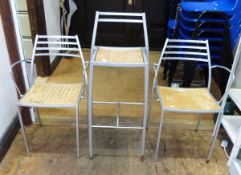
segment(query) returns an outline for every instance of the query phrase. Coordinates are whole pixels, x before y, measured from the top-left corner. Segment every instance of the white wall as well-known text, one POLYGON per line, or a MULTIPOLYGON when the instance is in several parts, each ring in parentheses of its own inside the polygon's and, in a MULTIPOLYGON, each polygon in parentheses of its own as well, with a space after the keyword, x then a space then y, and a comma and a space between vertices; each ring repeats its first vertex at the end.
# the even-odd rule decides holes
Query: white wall
POLYGON ((7 50, 7 48, 4 34, 3 29, 1 18, 0 19, 0 44, 1 42, 0 49, 0 99, 0 139, 1 141, 2 137, 9 126, 13 120, 16 114, 16 104, 17 98, 15 88, 13 84, 12 83, 11 78, 9 72, 10 65, 9 56, 7 50))
MULTIPOLYGON (((60 24, 60 4, 59 0, 44 0, 44 6, 45 16, 47 32, 48 35, 61 35, 60 24)), ((52 62, 54 60, 54 56, 51 56, 50 58, 50 62, 52 62)))

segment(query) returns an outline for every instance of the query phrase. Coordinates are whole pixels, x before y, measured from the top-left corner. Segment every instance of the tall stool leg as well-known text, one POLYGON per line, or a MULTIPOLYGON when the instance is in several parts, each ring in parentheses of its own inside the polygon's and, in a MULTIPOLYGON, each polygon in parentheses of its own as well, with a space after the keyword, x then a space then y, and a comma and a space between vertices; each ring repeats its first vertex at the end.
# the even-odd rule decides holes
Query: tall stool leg
POLYGON ((88 97, 88 123, 89 139, 89 158, 92 159, 93 157, 93 147, 92 138, 93 140, 92 135, 92 93, 93 77, 93 65, 91 61, 90 64, 90 73, 89 82, 88 97))
POLYGON ((27 139, 25 129, 23 122, 22 117, 20 110, 20 109, 19 105, 17 111, 20 124, 21 128, 21 132, 24 140, 26 151, 29 156, 31 155, 28 142, 27 139))
POLYGON ((78 104, 75 108, 76 118, 76 139, 77 153, 77 158, 81 157, 80 156, 80 145, 79 130, 79 107, 78 104))
POLYGON ((145 66, 144 72, 145 70, 144 81, 144 113, 143 130, 142 136, 141 151, 141 160, 144 160, 145 145, 146 131, 147 124, 148 114, 148 88, 149 72, 149 66, 147 63, 145 66))
POLYGON ((163 107, 161 112, 160 119, 160 124, 157 138, 157 142, 155 154, 155 161, 157 161, 158 153, 159 153, 160 141, 162 129, 163 122, 164 112, 163 107))
POLYGON ((152 116, 152 112, 153 100, 156 87, 155 83, 155 79, 154 78, 153 83, 151 95, 149 108, 148 117, 147 124, 147 128, 149 128, 151 116, 152 116))

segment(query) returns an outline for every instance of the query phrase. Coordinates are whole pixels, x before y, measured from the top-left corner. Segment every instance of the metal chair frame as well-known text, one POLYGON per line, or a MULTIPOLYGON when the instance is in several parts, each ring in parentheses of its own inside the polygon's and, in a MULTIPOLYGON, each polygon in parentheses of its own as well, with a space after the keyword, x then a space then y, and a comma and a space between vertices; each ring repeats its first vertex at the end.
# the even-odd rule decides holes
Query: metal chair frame
MULTIPOLYGON (((31 63, 29 79, 30 83, 30 87, 25 94, 22 94, 16 84, 13 78, 17 92, 20 97, 20 99, 25 96, 25 95, 31 88, 34 83, 34 71, 35 61, 36 57, 51 56, 58 56, 56 59, 60 59, 58 57, 75 57, 80 58, 83 68, 83 79, 82 86, 80 90, 79 95, 77 99, 76 104, 71 105, 59 104, 30 104, 26 105, 21 104, 19 99, 17 104, 18 110, 18 115, 21 127, 23 137, 26 148, 27 154, 30 155, 30 150, 26 135, 21 113, 21 107, 27 107, 35 109, 40 108, 74 108, 76 116, 76 138, 77 154, 77 158, 81 157, 80 156, 80 152, 79 147, 80 146, 79 139, 79 104, 81 99, 84 98, 84 92, 87 85, 88 80, 87 79, 86 66, 81 48, 79 40, 77 35, 75 36, 52 36, 36 35, 32 56, 31 60, 29 59, 22 60, 15 63, 11 67, 10 73, 16 65, 24 63, 31 63), (75 46, 76 48, 67 47, 67 45, 75 46), (66 42, 66 39, 71 41, 66 42)), ((40 121, 39 115, 35 117, 40 121)))
MULTIPOLYGON (((166 39, 160 58, 157 64, 154 65, 155 76, 154 77, 152 89, 151 99, 150 103, 149 118, 151 117, 154 94, 155 93, 160 104, 161 111, 160 118, 160 124, 158 132, 156 149, 155 154, 155 160, 157 160, 160 145, 160 141, 163 123, 164 113, 167 112, 171 112, 194 113, 201 113, 199 120, 196 127, 196 131, 198 129, 202 115, 206 113, 218 113, 218 120, 220 120, 220 116, 224 115, 223 114, 223 110, 227 99, 227 91, 230 87, 230 85, 234 78, 233 71, 237 63, 237 58, 233 65, 232 70, 229 69, 223 66, 215 65, 216 66, 211 66, 210 54, 208 40, 204 41, 200 40, 193 40, 173 39, 166 39), (216 103, 221 105, 220 110, 209 109, 211 110, 201 110, 185 109, 165 108, 163 104, 161 96, 158 90, 158 75, 159 69, 163 60, 174 60, 189 61, 193 61, 204 62, 208 64, 208 75, 207 92, 211 95, 210 89, 211 87, 211 76, 212 78, 211 70, 214 68, 218 68, 223 69, 229 72, 230 74, 225 93, 219 101, 216 103), (198 52, 184 51, 166 51, 167 48, 171 48, 180 49, 185 48, 199 50, 205 50, 206 54, 202 52, 198 52), (172 43, 184 43, 181 45, 174 45, 176 44, 169 45, 167 44, 172 43), (206 45, 202 46, 197 45, 193 46, 189 44, 193 44, 191 43, 206 45), (202 58, 197 58, 202 55, 206 57, 206 59, 202 58), (196 57, 192 58, 186 57, 191 55, 196 57), (179 56, 173 56, 173 54, 177 55, 179 56), (163 56, 167 54, 169 56, 163 56), (182 55, 187 55, 185 56, 182 55)), ((207 158, 207 162, 210 160, 211 154, 214 146, 212 142, 207 158)), ((213 140, 217 134, 216 131, 218 126, 215 126, 213 134, 213 140)))
POLYGON ((94 26, 91 45, 91 49, 90 72, 89 84, 88 99, 88 115, 89 137, 89 156, 91 160, 93 157, 92 132, 92 128, 107 128, 130 129, 135 129, 142 130, 141 154, 141 159, 144 160, 144 153, 146 130, 146 125, 148 114, 148 90, 149 68, 149 48, 147 32, 146 19, 145 13, 128 13, 106 12, 101 12, 97 11, 96 13, 94 26), (144 102, 129 102, 93 101, 92 96, 93 77, 94 73, 93 71, 95 66, 113 67, 144 68, 144 102), (145 47, 107 47, 105 48, 120 49, 130 50, 132 49, 141 48, 142 52, 143 59, 143 63, 124 63, 120 62, 116 63, 112 62, 102 62, 96 61, 96 57, 98 50, 101 46, 97 46, 96 43, 97 29, 99 23, 130 23, 143 24, 144 40, 145 47), (93 125, 92 120, 92 104, 116 104, 117 108, 116 125, 93 125), (144 111, 143 126, 119 126, 119 117, 120 105, 144 105, 144 111))

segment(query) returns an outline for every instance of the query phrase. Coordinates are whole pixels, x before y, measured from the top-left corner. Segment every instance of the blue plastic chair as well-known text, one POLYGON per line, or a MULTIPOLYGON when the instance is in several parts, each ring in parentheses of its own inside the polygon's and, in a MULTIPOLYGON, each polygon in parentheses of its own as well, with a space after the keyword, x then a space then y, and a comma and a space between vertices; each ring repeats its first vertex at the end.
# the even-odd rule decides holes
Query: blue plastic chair
MULTIPOLYGON (((186 15, 184 11, 183 10, 181 14, 180 12, 180 20, 181 20, 187 23, 191 26, 195 25, 193 24, 197 22, 198 18, 194 17, 191 17, 187 15, 187 12, 186 15)), ((229 17, 229 23, 230 27, 232 26, 236 26, 240 24, 241 22, 241 17, 240 19, 241 13, 241 11, 231 17, 229 17)), ((213 19, 213 21, 221 22, 223 20, 221 19, 213 19)), ((204 22, 207 19, 203 19, 204 22)))
POLYGON ((229 15, 233 15, 238 11, 240 10, 241 2, 238 0, 213 0, 215 1, 207 2, 181 2, 180 5, 183 10, 190 12, 195 12, 212 11, 218 11, 227 13, 229 15))

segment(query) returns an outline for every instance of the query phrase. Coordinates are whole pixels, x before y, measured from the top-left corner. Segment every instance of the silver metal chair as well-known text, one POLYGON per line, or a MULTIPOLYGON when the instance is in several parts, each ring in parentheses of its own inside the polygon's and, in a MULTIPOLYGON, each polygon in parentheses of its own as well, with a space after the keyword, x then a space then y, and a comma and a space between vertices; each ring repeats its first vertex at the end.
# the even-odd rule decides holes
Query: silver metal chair
MULTIPOLYGON (((79 105, 81 98, 83 98, 84 93, 87 82, 86 66, 80 44, 77 36, 48 36, 36 35, 33 52, 31 60, 26 60, 18 61, 11 66, 11 70, 18 64, 27 62, 31 63, 29 79, 30 81, 30 87, 25 94, 22 94, 16 84, 16 88, 20 98, 17 104, 18 108, 18 115, 21 127, 23 137, 27 152, 30 156, 30 150, 25 131, 25 128, 22 120, 21 111, 20 113, 21 107, 27 107, 35 109, 40 108, 73 108, 75 112, 76 116, 76 135, 77 157, 79 158, 80 154, 79 145, 79 105), (44 56, 53 56, 57 56, 56 59, 58 59, 61 57, 74 57, 79 58, 82 64, 83 68, 83 83, 52 83, 48 82, 48 78, 34 77, 34 70, 36 58, 40 58, 44 56), (68 42, 63 41, 68 38, 68 42), (72 47, 66 47, 68 46, 74 46, 72 47)), ((38 115, 39 122, 40 120, 38 115)))
MULTIPOLYGON (((160 141, 163 124, 164 113, 167 112, 190 113, 198 113, 202 114, 207 113, 217 113, 220 117, 223 113, 224 105, 226 102, 227 97, 225 93, 220 101, 216 100, 213 96, 210 91, 211 86, 212 68, 219 68, 231 72, 228 68, 221 66, 211 66, 209 47, 208 41, 194 40, 168 39, 167 38, 159 59, 158 64, 155 64, 154 67, 155 74, 153 82, 151 98, 150 105, 149 117, 151 116, 152 110, 152 102, 155 94, 160 105, 161 111, 160 120, 160 124, 158 132, 156 149, 155 154, 155 160, 157 160, 160 145, 160 141), (208 70, 208 82, 207 87, 203 88, 198 87, 198 88, 169 87, 165 87, 158 85, 158 79, 159 71, 161 64, 163 60, 175 60, 181 62, 189 61, 190 62, 196 62, 197 66, 202 64, 206 65, 206 69, 208 70)), ((196 127, 197 130, 203 115, 200 115, 199 121, 196 127)), ((207 158, 207 162, 210 158, 210 153, 207 158)), ((234 77, 230 76, 231 80, 234 77)), ((227 84, 227 88, 229 87, 227 84)))
POLYGON ((88 114, 89 136, 89 156, 92 160, 93 156, 92 145, 92 128, 108 128, 131 129, 138 129, 142 130, 141 155, 141 159, 145 158, 144 157, 145 138, 146 132, 146 126, 148 110, 148 87, 149 69, 148 65, 149 61, 149 48, 147 32, 146 20, 145 13, 127 13, 105 12, 97 12, 96 13, 94 26, 91 47, 90 75, 89 83, 88 106, 88 114), (143 102, 122 102, 100 101, 93 101, 92 96, 92 86, 94 74, 93 70, 95 66, 113 67, 144 68, 144 95, 143 102), (143 28, 144 36, 144 47, 117 47, 97 46, 96 43, 97 28, 99 23, 131 23, 142 24, 143 28), (116 125, 110 126, 97 125, 93 125, 92 120, 92 104, 117 104, 117 118, 116 125), (143 126, 119 126, 119 105, 144 105, 144 111, 143 126))

